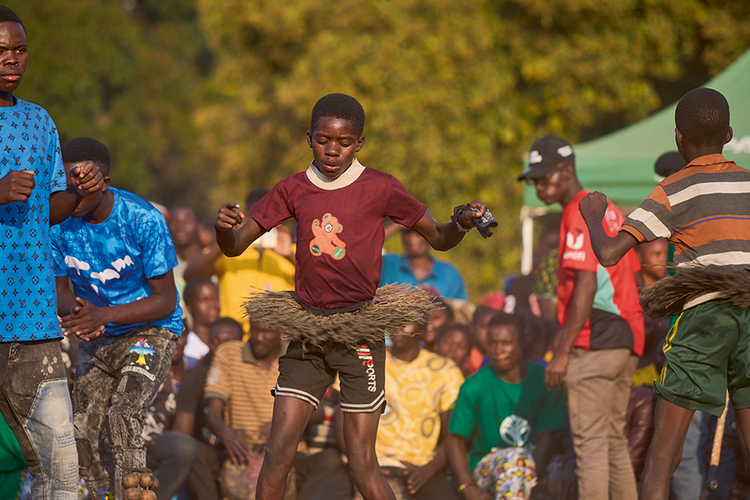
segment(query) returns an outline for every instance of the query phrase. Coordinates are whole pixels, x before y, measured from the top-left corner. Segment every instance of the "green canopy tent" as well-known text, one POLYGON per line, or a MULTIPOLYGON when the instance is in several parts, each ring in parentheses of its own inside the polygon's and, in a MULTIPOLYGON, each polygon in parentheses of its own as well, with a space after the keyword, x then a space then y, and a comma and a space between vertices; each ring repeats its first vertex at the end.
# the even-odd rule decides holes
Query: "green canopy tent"
MULTIPOLYGON (((654 173, 654 161, 663 153, 676 150, 674 135, 674 113, 677 103, 673 104, 638 122, 610 134, 574 147, 578 177, 585 189, 602 191, 627 213, 639 205, 644 200, 660 180, 654 173)), ((730 105, 730 122, 734 132, 734 139, 724 147, 724 156, 750 169, 750 100, 747 96, 748 83, 750 79, 750 50, 747 50, 742 56, 704 86, 718 90, 726 97, 730 105)), ((522 231, 522 274, 528 274, 532 269, 533 219, 550 211, 559 211, 559 205, 548 207, 538 200, 533 187, 525 186, 521 211, 522 231)))

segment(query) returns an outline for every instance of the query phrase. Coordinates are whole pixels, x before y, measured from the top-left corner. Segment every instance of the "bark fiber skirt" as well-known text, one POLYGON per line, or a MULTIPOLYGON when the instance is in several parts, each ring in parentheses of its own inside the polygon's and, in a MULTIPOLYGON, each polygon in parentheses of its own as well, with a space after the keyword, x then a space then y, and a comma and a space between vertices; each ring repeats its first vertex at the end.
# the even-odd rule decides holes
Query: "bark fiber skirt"
POLYGON ((714 267, 693 267, 695 268, 680 269, 675 275, 664 278, 656 282, 652 287, 641 291, 640 296, 645 312, 653 317, 668 317, 678 314, 683 310, 684 304, 693 298, 707 293, 720 292, 721 296, 713 300, 730 303, 737 307, 750 307, 750 270, 736 270, 729 271, 714 267))
POLYGON ((385 285, 377 290, 375 300, 354 311, 322 315, 308 312, 302 305, 293 291, 274 292, 270 291, 259 291, 250 295, 243 305, 247 317, 254 321, 264 322, 270 328, 278 331, 292 340, 307 344, 319 345, 329 341, 350 344, 360 341, 370 342, 383 340, 386 335, 399 334, 400 327, 416 322, 425 323, 427 315, 434 309, 434 296, 425 290, 407 285, 385 285))

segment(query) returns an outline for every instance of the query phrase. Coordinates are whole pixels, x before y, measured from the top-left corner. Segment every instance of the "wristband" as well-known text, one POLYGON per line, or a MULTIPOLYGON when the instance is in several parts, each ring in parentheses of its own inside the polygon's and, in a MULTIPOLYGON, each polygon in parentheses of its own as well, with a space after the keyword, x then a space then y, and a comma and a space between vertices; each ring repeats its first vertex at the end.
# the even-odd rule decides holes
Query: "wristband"
POLYGON ((458 220, 457 218, 455 221, 455 224, 457 228, 460 233, 467 233, 472 229, 471 227, 469 228, 468 229, 463 227, 458 220))
POLYGON ((462 492, 467 488, 471 486, 474 486, 474 483, 463 483, 465 484, 461 484, 457 489, 457 492, 461 493, 462 492))

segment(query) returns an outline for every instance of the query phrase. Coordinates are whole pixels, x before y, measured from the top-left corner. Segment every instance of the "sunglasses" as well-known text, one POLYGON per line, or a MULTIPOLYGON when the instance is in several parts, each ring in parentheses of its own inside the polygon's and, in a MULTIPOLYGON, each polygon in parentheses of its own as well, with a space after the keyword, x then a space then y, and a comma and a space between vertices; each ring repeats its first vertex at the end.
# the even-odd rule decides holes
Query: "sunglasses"
POLYGON ((544 185, 550 180, 554 173, 568 165, 565 162, 556 166, 545 174, 544 176, 537 178, 531 178, 527 177, 525 180, 526 184, 530 186, 544 185))

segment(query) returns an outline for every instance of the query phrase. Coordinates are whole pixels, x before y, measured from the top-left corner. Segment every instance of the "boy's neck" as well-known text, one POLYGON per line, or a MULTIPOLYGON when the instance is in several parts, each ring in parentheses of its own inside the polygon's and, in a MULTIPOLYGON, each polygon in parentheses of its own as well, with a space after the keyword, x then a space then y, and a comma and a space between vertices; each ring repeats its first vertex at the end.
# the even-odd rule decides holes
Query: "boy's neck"
POLYGON ((17 101, 11 91, 10 93, 0 92, 0 107, 12 107, 16 105, 17 101))
POLYGON ((577 194, 583 191, 583 187, 577 179, 572 179, 569 188, 566 193, 560 201, 561 205, 565 207, 575 198, 577 194))
POLYGON ((96 208, 91 211, 82 218, 90 224, 98 224, 104 222, 110 216, 113 206, 113 201, 114 197, 113 193, 109 188, 102 194, 102 198, 96 208))

